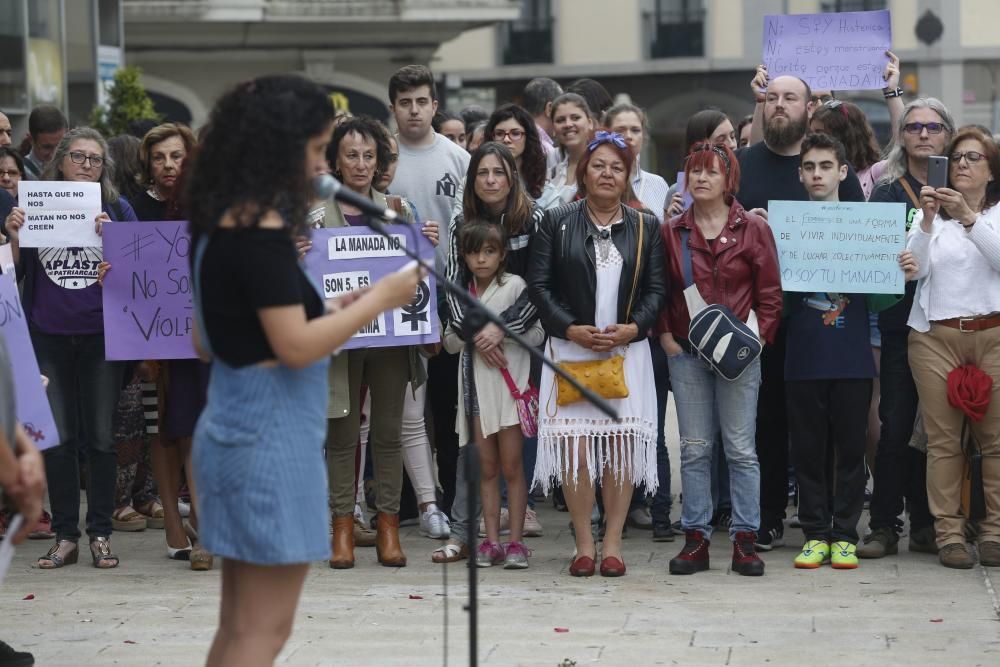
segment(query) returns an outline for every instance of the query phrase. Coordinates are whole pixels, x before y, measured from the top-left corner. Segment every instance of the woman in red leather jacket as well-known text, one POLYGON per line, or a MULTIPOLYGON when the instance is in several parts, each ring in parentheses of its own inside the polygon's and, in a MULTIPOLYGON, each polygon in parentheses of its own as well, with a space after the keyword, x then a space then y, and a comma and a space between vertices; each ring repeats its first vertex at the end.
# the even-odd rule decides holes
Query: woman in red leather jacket
POLYGON ((755 449, 755 425, 760 373, 758 358, 733 382, 719 376, 693 351, 687 339, 690 319, 685 294, 682 239, 686 239, 691 258, 694 286, 705 303, 726 305, 745 322, 754 314, 762 341, 772 342, 781 317, 782 297, 777 256, 773 235, 765 220, 744 210, 734 197, 739 181, 739 165, 730 148, 700 141, 693 145, 685 163, 685 176, 694 202, 690 208, 661 227, 669 271, 667 304, 659 319, 660 342, 667 355, 680 432, 684 496, 681 522, 687 538, 683 550, 670 563, 671 574, 688 574, 708 569, 712 514, 711 471, 715 441, 720 438, 729 468, 732 511, 730 534, 733 545, 732 569, 742 575, 763 575, 764 564, 756 555, 754 545, 760 519, 759 501, 760 471, 755 449))

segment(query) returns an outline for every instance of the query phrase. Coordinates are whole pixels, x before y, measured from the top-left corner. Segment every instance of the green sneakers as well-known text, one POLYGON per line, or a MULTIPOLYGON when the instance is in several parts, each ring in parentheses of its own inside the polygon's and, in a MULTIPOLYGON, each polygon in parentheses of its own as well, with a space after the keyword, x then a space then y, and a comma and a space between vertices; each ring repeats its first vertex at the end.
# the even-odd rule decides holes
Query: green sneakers
POLYGON ((857 568, 859 564, 858 557, 856 553, 856 545, 846 541, 841 541, 831 544, 831 566, 835 569, 853 569, 857 568))
POLYGON ((795 568, 804 569, 815 569, 820 567, 824 563, 830 561, 830 546, 827 542, 820 540, 809 540, 804 545, 799 555, 795 558, 794 563, 795 568))

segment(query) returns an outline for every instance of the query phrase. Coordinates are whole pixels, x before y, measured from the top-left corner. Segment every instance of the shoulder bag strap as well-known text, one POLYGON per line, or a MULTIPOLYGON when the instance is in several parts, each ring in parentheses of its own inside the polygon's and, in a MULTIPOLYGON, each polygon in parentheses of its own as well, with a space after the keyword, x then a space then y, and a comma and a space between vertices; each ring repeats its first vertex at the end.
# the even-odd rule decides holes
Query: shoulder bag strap
POLYGON ((681 243, 682 267, 685 284, 685 288, 689 287, 694 284, 691 253, 689 243, 690 230, 683 227, 680 231, 681 243))
POLYGON ((912 188, 904 176, 898 179, 901 185, 906 192, 909 197, 914 208, 920 209, 921 208, 918 197, 915 194, 912 188))
MULTIPOLYGON (((520 398, 521 394, 515 382, 506 367, 500 370, 505 382, 512 397, 516 400, 520 398)), ((554 378, 552 382, 556 382, 554 378)))
POLYGON ((644 218, 641 212, 639 214, 639 228, 635 270, 632 288, 629 299, 626 316, 626 324, 631 314, 634 296, 636 291, 641 270, 641 261, 643 249, 644 231, 644 218))

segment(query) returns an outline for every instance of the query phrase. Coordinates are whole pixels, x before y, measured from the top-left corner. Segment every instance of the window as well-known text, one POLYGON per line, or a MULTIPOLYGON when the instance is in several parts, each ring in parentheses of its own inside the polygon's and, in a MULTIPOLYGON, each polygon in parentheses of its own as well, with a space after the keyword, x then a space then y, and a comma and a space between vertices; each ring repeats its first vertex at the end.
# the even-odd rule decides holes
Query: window
POLYGON ((654 9, 649 19, 651 24, 650 58, 666 58, 704 55, 704 32, 705 12, 703 0, 654 0, 654 9))
POLYGON ((553 63, 553 22, 551 8, 551 0, 524 0, 522 7, 521 18, 501 25, 501 36, 503 65, 546 63, 553 63))
POLYGON ((821 12, 846 12, 869 11, 883 10, 887 8, 887 0, 826 0, 821 3, 821 12))
POLYGON ((0 110, 10 112, 15 109, 27 109, 29 105, 25 77, 25 49, 24 32, 25 20, 22 0, 0 0, 0 110))
POLYGON ((99 0, 99 44, 109 46, 121 46, 121 34, 120 25, 121 17, 120 12, 121 8, 120 4, 120 0, 99 0))

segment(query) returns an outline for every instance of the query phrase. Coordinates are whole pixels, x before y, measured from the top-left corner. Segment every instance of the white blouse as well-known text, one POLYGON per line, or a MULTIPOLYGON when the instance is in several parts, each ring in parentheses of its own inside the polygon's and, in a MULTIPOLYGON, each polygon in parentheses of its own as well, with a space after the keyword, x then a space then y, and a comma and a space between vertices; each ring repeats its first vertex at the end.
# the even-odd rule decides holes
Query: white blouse
POLYGON ((1000 205, 995 205, 977 216, 976 222, 967 232, 957 220, 946 220, 936 215, 930 234, 921 230, 922 211, 917 211, 907 239, 907 246, 918 263, 917 288, 908 323, 914 330, 924 332, 929 330, 930 322, 960 317, 980 316, 1000 312, 1000 205))

